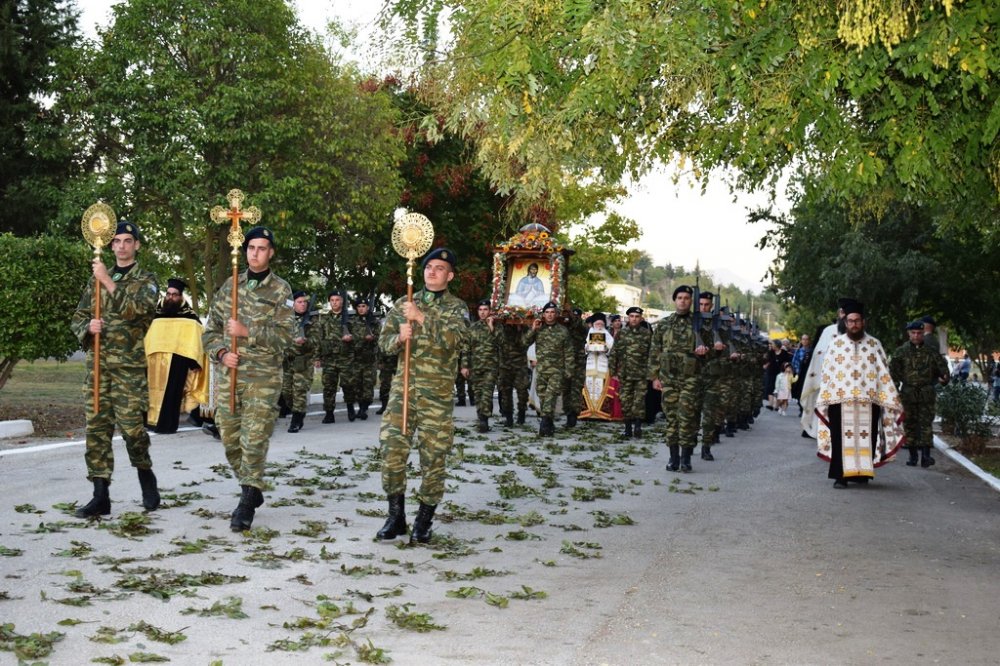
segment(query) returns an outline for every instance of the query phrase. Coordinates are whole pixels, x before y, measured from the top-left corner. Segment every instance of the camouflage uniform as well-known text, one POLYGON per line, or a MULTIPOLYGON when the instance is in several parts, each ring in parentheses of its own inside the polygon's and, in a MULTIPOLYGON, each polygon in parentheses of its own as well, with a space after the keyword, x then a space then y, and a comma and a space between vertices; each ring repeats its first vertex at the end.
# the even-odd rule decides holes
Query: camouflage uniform
MULTIPOLYGON (((454 436, 453 409, 451 389, 460 351, 466 334, 465 303, 446 291, 438 293, 421 290, 414 294, 414 300, 425 316, 423 325, 414 325, 414 335, 410 342, 408 421, 408 435, 402 432, 403 379, 398 376, 392 384, 388 405, 383 417, 380 430, 380 441, 382 449, 382 486, 388 496, 404 495, 406 488, 406 466, 414 435, 420 453, 421 485, 417 495, 421 504, 436 506, 443 496, 446 476, 445 465, 446 457, 452 446, 454 436)), ((380 351, 387 354, 402 353, 404 346, 399 340, 399 327, 404 321, 401 310, 406 298, 399 298, 387 315, 379 342, 380 351)))
POLYGON ((936 392, 935 386, 940 378, 949 374, 948 365, 942 356, 926 344, 916 346, 907 342, 895 350, 890 361, 890 371, 893 382, 900 386, 900 396, 905 416, 903 426, 906 439, 906 447, 910 450, 911 460, 915 463, 917 450, 928 449, 933 446, 933 435, 932 426, 935 413, 936 392))
POLYGON ((293 344, 284 351, 282 394, 285 403, 293 413, 306 413, 308 405, 308 399, 314 376, 314 354, 318 344, 318 328, 315 324, 317 313, 306 313, 301 315, 294 313, 295 338, 306 338, 303 344, 293 344))
POLYGON ((563 394, 563 405, 564 411, 567 416, 567 426, 573 426, 584 405, 583 390, 585 381, 587 352, 585 347, 590 327, 575 313, 571 318, 567 327, 571 347, 573 354, 572 362, 569 366, 572 370, 566 381, 563 394))
POLYGON ((523 424, 528 401, 528 395, 531 381, 530 370, 527 359, 527 346, 523 344, 522 332, 518 326, 504 324, 503 329, 498 375, 498 389, 499 411, 509 420, 513 415, 514 390, 517 390, 517 408, 518 422, 523 424))
POLYGON ((623 416, 626 420, 637 421, 645 417, 645 395, 647 383, 647 369, 652 332, 643 325, 633 327, 629 325, 622 328, 617 337, 609 358, 610 376, 619 378, 619 391, 623 416))
POLYGON ((356 313, 349 320, 348 329, 353 339, 348 346, 350 355, 347 361, 342 382, 345 403, 359 403, 363 417, 367 419, 367 409, 373 398, 376 379, 378 351, 379 325, 373 315, 363 316, 356 313), (372 340, 365 340, 368 335, 374 336, 372 340))
MULTIPOLYGON (((318 346, 317 354, 322 366, 323 404, 324 411, 332 414, 336 406, 336 397, 339 385, 346 380, 346 370, 351 345, 342 339, 348 330, 343 311, 336 313, 329 311, 319 315, 318 330, 318 346)), ((345 390, 345 402, 347 397, 345 390)))
POLYGON ((537 331, 532 328, 527 330, 522 338, 524 347, 536 344, 536 385, 540 406, 540 412, 543 422, 539 434, 554 434, 553 422, 557 400, 564 391, 564 385, 569 382, 575 370, 576 353, 567 330, 562 324, 557 322, 550 325, 544 323, 537 331))
POLYGON ((662 387, 662 405, 666 420, 666 440, 671 453, 670 469, 677 469, 679 449, 683 449, 684 456, 689 460, 690 454, 696 444, 701 414, 702 381, 701 374, 702 360, 694 354, 695 342, 691 312, 683 315, 676 312, 657 322, 654 329, 650 349, 648 373, 650 380, 660 380, 662 387))
POLYGON ((729 331, 719 323, 718 330, 713 330, 714 320, 712 314, 704 313, 703 318, 702 339, 709 350, 703 363, 702 374, 702 459, 712 460, 709 449, 712 444, 717 442, 720 431, 725 422, 725 382, 729 361, 728 357, 729 331), (716 340, 726 346, 723 350, 714 349, 716 340))
POLYGON ((395 374, 398 364, 398 354, 389 354, 380 350, 378 357, 379 389, 379 397, 382 407, 378 413, 382 413, 387 405, 393 378, 395 374))
POLYGON ((154 316, 158 298, 158 285, 152 273, 142 270, 136 262, 124 275, 114 268, 109 271, 116 284, 115 293, 101 292, 101 318, 104 323, 100 339, 100 364, 99 411, 95 414, 92 409, 93 373, 93 337, 88 330, 93 314, 95 279, 91 278, 72 317, 71 328, 87 352, 86 363, 87 373, 83 389, 87 399, 86 448, 85 457, 88 479, 111 479, 114 466, 112 439, 116 423, 121 432, 132 467, 146 471, 153 466, 149 454, 150 438, 144 427, 144 414, 148 407, 148 393, 144 344, 144 336, 154 316))
POLYGON ((474 396, 477 414, 481 422, 492 415, 493 407, 493 393, 497 380, 501 339, 501 324, 495 323, 492 331, 486 321, 480 320, 472 324, 467 334, 463 358, 471 372, 468 380, 474 396))
MULTIPOLYGON (((282 381, 282 363, 285 351, 292 345, 296 330, 292 307, 288 305, 292 292, 286 281, 271 272, 252 288, 248 285, 248 275, 245 271, 238 276, 238 319, 249 328, 249 336, 238 340, 238 352, 241 359, 237 374, 235 411, 231 411, 229 402, 231 373, 226 367, 219 367, 219 393, 216 419, 227 458, 241 486, 264 489, 263 475, 270 438, 274 427, 282 381)), ((220 352, 229 348, 230 336, 224 331, 231 314, 231 276, 215 294, 203 336, 203 346, 210 359, 218 364, 220 352)))

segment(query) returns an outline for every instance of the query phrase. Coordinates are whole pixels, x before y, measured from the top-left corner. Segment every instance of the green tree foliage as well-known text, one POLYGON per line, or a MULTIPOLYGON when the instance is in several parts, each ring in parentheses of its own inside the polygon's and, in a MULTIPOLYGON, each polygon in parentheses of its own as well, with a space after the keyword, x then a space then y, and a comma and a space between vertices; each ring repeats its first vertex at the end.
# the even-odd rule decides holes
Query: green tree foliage
POLYGON ((246 205, 258 206, 279 242, 276 269, 298 287, 314 272, 334 276, 346 260, 340 254, 341 242, 386 225, 401 190, 396 166, 402 155, 400 140, 390 131, 397 117, 386 95, 364 87, 355 72, 335 66, 318 38, 300 27, 290 5, 283 0, 131 0, 114 6, 114 19, 97 44, 86 44, 59 108, 92 155, 95 169, 68 194, 57 228, 64 232, 76 224, 78 213, 99 196, 143 228, 146 265, 161 275, 186 275, 194 301, 212 294, 231 269, 225 228, 209 221, 208 212, 213 205, 226 205, 225 194, 233 187, 247 193, 246 205))
POLYGON ((55 81, 60 62, 69 55, 69 47, 77 38, 77 18, 71 4, 63 0, 4 0, 0 5, 0 230, 23 235, 30 235, 44 230, 47 222, 57 209, 65 181, 78 167, 64 127, 46 103, 46 98, 56 93, 55 81))
POLYGON ((26 238, 0 233, 0 284, 5 285, 0 291, 0 390, 4 386, 16 363, 21 360, 31 361, 50 357, 63 358, 79 348, 79 342, 70 331, 70 320, 89 276, 89 256, 87 246, 81 241, 73 242, 49 236, 26 238))
POLYGON ((879 0, 820 0, 812 3, 765 0, 676 0, 595 2, 591 0, 393 0, 387 19, 402 19, 407 48, 442 49, 436 30, 446 20, 451 34, 446 55, 427 51, 426 77, 441 84, 433 101, 448 127, 479 137, 479 157, 492 181, 532 196, 572 172, 613 183, 679 157, 702 180, 714 167, 734 167, 737 187, 751 188, 774 183, 781 170, 799 163, 828 178, 832 193, 862 212, 883 213, 891 202, 949 202, 948 214, 935 221, 984 225, 995 216, 1000 170, 1000 89, 993 81, 1000 62, 995 36, 1000 28, 1000 13, 994 0, 883 2, 879 0))

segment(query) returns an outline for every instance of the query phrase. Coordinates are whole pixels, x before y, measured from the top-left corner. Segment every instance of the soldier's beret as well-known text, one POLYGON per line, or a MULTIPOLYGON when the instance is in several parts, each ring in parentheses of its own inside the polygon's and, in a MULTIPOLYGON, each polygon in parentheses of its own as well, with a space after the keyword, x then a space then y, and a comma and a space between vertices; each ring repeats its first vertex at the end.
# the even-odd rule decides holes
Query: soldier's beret
POLYGON ((477 306, 481 307, 482 306, 490 307, 491 303, 489 299, 483 299, 478 302, 477 306))
POLYGON ((142 240, 141 233, 137 225, 124 219, 119 221, 116 228, 115 235, 126 234, 132 235, 134 239, 140 241, 142 240))
POLYGON ((421 265, 422 268, 426 268, 428 262, 435 259, 447 262, 451 265, 453 272, 456 267, 457 258, 452 250, 443 247, 431 250, 423 259, 421 265))
POLYGON ((699 295, 699 299, 705 299, 712 300, 714 299, 714 295, 712 292, 708 291, 701 291, 699 295))
POLYGON ((328 291, 327 299, 331 298, 329 297, 337 296, 341 297, 343 300, 344 296, 344 295, 342 291, 338 289, 333 289, 328 291))
POLYGON ((556 303, 550 301, 543 306, 542 309, 543 312, 550 309, 558 310, 558 307, 556 303))
POLYGON ((680 285, 674 289, 672 296, 672 300, 676 300, 679 293, 685 293, 689 295, 693 295, 693 288, 687 285, 680 285))
POLYGON ((636 306, 632 306, 626 310, 626 315, 637 314, 642 315, 644 312, 642 308, 636 306))
POLYGON ((606 315, 601 312, 596 312, 587 318, 586 322, 592 324, 597 321, 601 321, 605 323, 607 322, 606 315))
POLYGON ((185 291, 187 285, 181 279, 177 278, 169 278, 167 281, 167 288, 173 288, 182 293, 185 291))
POLYGON ((865 315, 864 305, 861 303, 852 299, 846 299, 851 301, 845 305, 847 306, 841 306, 844 311, 845 315, 854 314, 859 314, 863 316, 865 315))
POLYGON ((573 307, 572 312, 576 317, 582 316, 583 311, 579 308, 574 308, 573 307))
POLYGON ((859 304, 859 302, 852 298, 839 298, 838 301, 838 308, 843 310, 847 312, 849 308, 853 307, 859 304))
POLYGON ((307 292, 306 292, 302 290, 298 290, 293 292, 292 296, 293 300, 295 300, 301 297, 305 297, 308 296, 307 292))
POLYGON ((609 320, 610 321, 612 322, 621 320, 621 315, 617 314, 614 314, 610 315, 609 320))
POLYGON ((923 322, 921 319, 917 319, 908 323, 906 326, 906 330, 923 330, 923 322))
POLYGON ((356 308, 361 305, 364 305, 369 306, 368 300, 364 298, 359 297, 355 299, 354 298, 353 303, 354 307, 356 308))
POLYGON ((251 240, 260 238, 268 241, 273 249, 276 249, 276 244, 273 232, 269 228, 262 226, 258 226, 250 229, 244 236, 243 251, 246 251, 251 240))
POLYGON ((931 324, 932 326, 936 326, 936 321, 933 316, 929 315, 925 316, 921 318, 922 323, 931 324))

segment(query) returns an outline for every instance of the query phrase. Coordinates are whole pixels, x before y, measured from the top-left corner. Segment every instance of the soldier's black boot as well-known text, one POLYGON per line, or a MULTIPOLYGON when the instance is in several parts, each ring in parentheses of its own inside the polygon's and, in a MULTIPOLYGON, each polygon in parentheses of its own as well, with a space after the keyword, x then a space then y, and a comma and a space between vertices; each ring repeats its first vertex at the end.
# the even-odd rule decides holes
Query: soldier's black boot
POLYGON ((347 413, 349 421, 352 422, 356 419, 356 414, 355 407, 353 402, 347 402, 346 405, 347 413))
POLYGON ((526 409, 518 409, 517 416, 517 421, 516 419, 517 424, 521 425, 525 424, 526 414, 526 409))
POLYGON ((749 417, 745 415, 741 415, 737 422, 737 427, 741 430, 749 430, 750 426, 749 417))
POLYGON ((670 453, 668 462, 666 466, 666 470, 675 472, 679 470, 680 458, 680 447, 676 445, 669 445, 669 453, 670 453))
POLYGON ((243 484, 240 502, 232 514, 231 519, 231 530, 235 532, 242 532, 250 529, 255 515, 255 509, 263 504, 263 496, 261 490, 255 487, 243 484))
POLYGON ((93 478, 93 497, 89 503, 77 509, 74 515, 78 518, 91 518, 110 514, 109 480, 102 478, 93 478))
POLYGON ((387 518, 383 526, 377 533, 376 538, 380 540, 390 540, 407 534, 407 527, 405 515, 405 497, 403 494, 393 495, 388 497, 388 513, 387 518))
POLYGON ((725 436, 730 437, 734 437, 736 432, 736 423, 730 420, 727 420, 724 431, 725 436))
POLYGON ((431 528, 436 506, 421 503, 416 516, 414 520, 410 543, 427 543, 431 540, 432 534, 431 528))
POLYGON ((143 506, 148 511, 155 511, 160 505, 161 500, 157 485, 157 480, 155 475, 151 469, 138 469, 138 477, 141 489, 143 506))
POLYGON ((921 467, 926 468, 931 466, 935 464, 935 460, 931 455, 931 447, 921 447, 921 467))
POLYGON ((918 449, 915 447, 910 447, 908 450, 909 455, 906 464, 908 466, 916 466, 918 463, 918 449))
POLYGON ((541 424, 539 430, 539 435, 544 436, 554 436, 555 432, 555 427, 553 417, 543 416, 541 419, 541 424))
POLYGON ((388 398, 381 398, 380 401, 381 406, 375 413, 380 415, 384 413, 387 407, 388 398))
POLYGON ((458 406, 466 406, 465 396, 464 393, 460 395, 456 401, 455 405, 458 406))
POLYGON ((682 448, 680 466, 680 471, 685 472, 692 472, 691 458, 694 446, 686 446, 682 448))
POLYGON ((625 419, 625 427, 624 431, 621 436, 621 439, 627 439, 633 437, 633 421, 630 419, 625 419))
POLYGON ((334 410, 325 410, 325 415, 321 422, 324 424, 335 423, 335 419, 334 410))
POLYGON ((716 444, 720 443, 720 435, 722 430, 722 426, 717 426, 713 432, 711 444, 716 444))
POLYGON ((485 433, 490 431, 490 428, 487 417, 479 417, 478 422, 477 431, 481 433, 485 433))
POLYGON ((304 420, 305 412, 293 412, 291 422, 287 432, 291 433, 295 433, 299 432, 302 428, 304 424, 304 420))
POLYGON ((286 404, 283 394, 279 399, 279 418, 283 418, 287 416, 291 413, 291 408, 286 404))
POLYGON ((368 408, 371 402, 359 402, 359 410, 357 416, 359 418, 362 420, 367 420, 368 416, 368 408))
POLYGON ((634 419, 634 428, 633 432, 634 438, 638 439, 642 439, 642 419, 634 419))
POLYGON ((476 403, 473 391, 472 392, 471 386, 468 391, 468 401, 470 406, 475 406, 476 403))
POLYGON ((572 428, 576 426, 578 418, 576 414, 567 414, 566 418, 566 422, 565 424, 566 428, 572 428))
POLYGON ((714 461, 714 457, 711 452, 710 446, 703 443, 701 449, 701 459, 708 461, 714 461))
POLYGON ((504 414, 504 425, 507 427, 513 427, 514 423, 513 415, 509 412, 504 414))

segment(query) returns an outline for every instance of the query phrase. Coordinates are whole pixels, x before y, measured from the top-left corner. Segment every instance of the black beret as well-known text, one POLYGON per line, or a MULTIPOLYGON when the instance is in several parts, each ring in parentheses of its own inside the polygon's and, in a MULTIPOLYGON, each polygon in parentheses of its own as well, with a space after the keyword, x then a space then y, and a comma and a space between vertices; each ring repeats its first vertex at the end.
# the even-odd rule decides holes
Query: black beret
POLYGON ((342 291, 338 289, 333 289, 328 291, 327 299, 331 298, 329 297, 337 296, 342 298, 343 300, 344 296, 344 295, 342 291))
POLYGON ((581 308, 576 307, 572 309, 572 313, 576 316, 582 316, 583 312, 581 308))
POLYGON ((712 300, 714 299, 714 295, 712 292, 708 291, 701 291, 699 295, 699 299, 705 299, 712 300))
POLYGON ((187 286, 181 279, 177 278, 169 278, 167 281, 167 287, 177 289, 179 292, 183 293, 187 286))
POLYGON ((923 321, 919 319, 907 323, 906 330, 923 330, 923 321))
POLYGON ((674 289, 672 296, 672 300, 676 300, 679 293, 685 293, 689 295, 693 295, 693 288, 687 285, 680 285, 674 289))
POLYGON ((612 322, 621 320, 621 315, 617 314, 614 314, 610 315, 609 320, 610 321, 612 322))
POLYGON ((267 240, 270 244, 272 248, 276 249, 276 245, 273 232, 269 228, 262 226, 258 226, 250 229, 244 236, 243 250, 246 251, 251 240, 261 238, 267 240))
POLYGON ((422 268, 426 268, 428 262, 435 259, 447 262, 451 265, 453 272, 456 267, 457 259, 453 251, 443 247, 431 250, 423 259, 421 265, 422 268))
POLYGON ((486 307, 490 307, 492 302, 488 299, 483 299, 478 302, 477 307, 486 306, 486 307))
POLYGON ((626 315, 637 314, 642 315, 644 312, 642 308, 636 306, 632 306, 626 310, 626 315))
POLYGON ((366 298, 358 297, 353 300, 352 302, 355 308, 361 305, 369 306, 369 302, 366 298))
POLYGON ((115 235, 126 234, 132 235, 135 240, 141 241, 142 239, 140 230, 136 225, 126 220, 120 220, 117 225, 115 235))
POLYGON ((605 323, 607 322, 606 315, 601 312, 596 312, 587 318, 586 322, 591 324, 597 321, 600 321, 605 323))
POLYGON ((859 314, 864 318, 865 312, 864 305, 861 303, 852 299, 843 299, 849 301, 846 305, 842 306, 845 315, 854 314, 859 314))
POLYGON ((929 315, 925 316, 921 318, 922 323, 931 324, 932 326, 936 326, 936 321, 933 316, 929 315))
POLYGON ((293 292, 292 297, 293 301, 301 297, 303 297, 308 296, 307 292, 306 292, 302 290, 298 290, 293 292))
POLYGON ((543 312, 550 309, 559 310, 558 305, 554 302, 550 301, 543 306, 542 309, 543 312))

